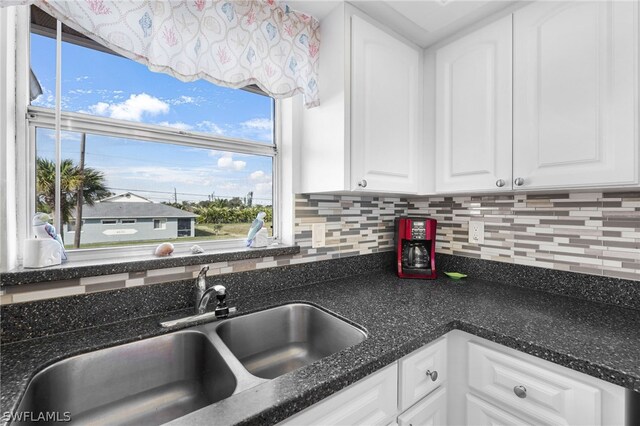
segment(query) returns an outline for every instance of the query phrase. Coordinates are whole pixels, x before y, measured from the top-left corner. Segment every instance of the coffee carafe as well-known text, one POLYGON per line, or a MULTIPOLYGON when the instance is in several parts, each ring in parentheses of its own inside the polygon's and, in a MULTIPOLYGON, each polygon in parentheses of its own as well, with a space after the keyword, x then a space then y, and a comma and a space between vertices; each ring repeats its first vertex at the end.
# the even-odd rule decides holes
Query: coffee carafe
POLYGON ((426 268, 428 265, 430 257, 428 253, 427 249, 423 243, 413 241, 406 244, 406 248, 407 252, 405 257, 406 259, 406 266, 410 268, 426 268))

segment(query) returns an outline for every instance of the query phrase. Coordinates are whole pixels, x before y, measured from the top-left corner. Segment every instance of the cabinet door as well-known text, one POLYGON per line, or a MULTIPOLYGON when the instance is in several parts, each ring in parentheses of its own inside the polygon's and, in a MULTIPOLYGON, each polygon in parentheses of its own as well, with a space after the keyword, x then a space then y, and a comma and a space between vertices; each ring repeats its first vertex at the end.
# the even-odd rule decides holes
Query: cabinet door
POLYGON ((594 2, 537 2, 516 12, 514 16, 514 179, 523 178, 522 188, 558 187, 633 183, 636 179, 638 156, 635 128, 638 115, 636 99, 638 92, 638 72, 636 61, 638 50, 638 2, 598 1, 594 2))
POLYGON ((380 191, 406 193, 417 193, 418 184, 417 169, 419 162, 417 154, 420 135, 421 77, 421 51, 399 40, 359 17, 352 16, 351 120, 352 125, 351 142, 351 190, 380 191))
POLYGON ((332 396, 318 403, 279 424, 288 426, 301 425, 307 426, 316 425, 378 425, 383 426, 392 421, 397 412, 397 362, 365 378, 332 396))
POLYGON ((439 49, 436 54, 436 192, 492 190, 511 190, 512 140, 512 17, 508 16, 492 24, 439 49))
POLYGON ((469 361, 468 366, 469 375, 468 384, 473 392, 486 399, 499 402, 499 406, 512 412, 521 412, 537 420, 537 423, 548 425, 599 425, 602 421, 602 390, 562 374, 532 364, 525 361, 480 345, 470 342, 468 346, 469 361), (517 395, 516 388, 523 393, 517 395))
POLYGON ((431 392, 446 381, 447 375, 447 342, 445 338, 441 340, 416 351, 399 361, 400 386, 399 391, 399 396, 400 410, 402 411, 407 409, 417 401, 431 392))
POLYGON ((440 425, 447 426, 447 409, 446 388, 442 387, 422 400, 398 417, 398 426, 436 426, 440 425))
POLYGON ((496 425, 507 426, 518 426, 533 425, 533 424, 504 411, 470 394, 466 394, 466 400, 467 420, 466 424, 470 426, 492 426, 496 425))

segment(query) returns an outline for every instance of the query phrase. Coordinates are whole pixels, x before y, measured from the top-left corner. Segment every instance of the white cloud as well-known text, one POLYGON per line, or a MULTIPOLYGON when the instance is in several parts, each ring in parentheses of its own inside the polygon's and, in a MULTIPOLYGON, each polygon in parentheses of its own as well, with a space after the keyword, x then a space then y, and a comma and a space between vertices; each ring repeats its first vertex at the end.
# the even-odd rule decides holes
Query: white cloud
POLYGON ((112 103, 100 102, 89 107, 89 111, 98 115, 108 116, 112 118, 134 121, 141 121, 143 115, 152 115, 165 114, 169 112, 169 105, 165 102, 155 97, 149 95, 145 93, 133 94, 126 100, 120 103, 112 103))
POLYGON ((103 171, 110 180, 115 180, 115 182, 110 182, 111 185, 118 185, 125 188, 131 187, 135 188, 139 187, 140 182, 147 182, 151 185, 150 189, 158 189, 158 185, 168 183, 172 185, 179 184, 190 186, 209 186, 215 183, 210 168, 192 168, 157 166, 129 166, 125 167, 117 166, 103 166, 99 169, 103 171))
POLYGON ((89 77, 87 76, 80 76, 75 78, 75 80, 78 82, 83 81, 89 79, 89 77))
POLYGON ((42 86, 43 93, 30 103, 35 106, 39 106, 47 108, 55 108, 55 93, 54 93, 46 87, 42 86))
POLYGON ((267 199, 271 199, 272 195, 272 190, 273 190, 271 181, 268 182, 256 184, 254 188, 254 195, 256 198, 267 199))
POLYGON ((161 126, 170 127, 180 130, 192 130, 193 126, 183 122, 175 122, 171 123, 167 121, 163 121, 163 122, 156 123, 161 126))
POLYGON ((224 130, 215 123, 207 120, 197 123, 198 130, 199 129, 206 132, 207 132, 220 135, 224 135, 224 130))
POLYGON ((174 105, 191 104, 196 102, 196 100, 194 97, 182 95, 183 96, 181 96, 177 98, 168 100, 168 103, 174 105))
POLYGON ((267 118, 253 118, 233 126, 228 133, 230 136, 249 140, 271 142, 273 137, 273 124, 271 120, 267 118))
POLYGON ((262 170, 259 170, 252 172, 249 176, 251 180, 260 180, 264 179, 267 175, 262 170))
POLYGON ((254 118, 241 123, 242 126, 247 128, 259 130, 272 130, 272 123, 270 119, 262 118, 254 118))
POLYGON ((88 94, 92 94, 94 90, 90 89, 76 89, 74 90, 70 90, 69 93, 72 94, 83 95, 88 94))
POLYGON ((218 168, 225 169, 229 169, 237 171, 241 171, 245 168, 247 163, 244 161, 238 160, 234 160, 231 154, 226 154, 218 159, 217 164, 218 168))
MULTIPOLYGON (((80 133, 65 131, 61 131, 60 137, 62 142, 63 141, 78 142, 80 141, 80 133)), ((56 133, 53 129, 43 134, 47 137, 52 140, 55 141, 56 137, 56 133)))

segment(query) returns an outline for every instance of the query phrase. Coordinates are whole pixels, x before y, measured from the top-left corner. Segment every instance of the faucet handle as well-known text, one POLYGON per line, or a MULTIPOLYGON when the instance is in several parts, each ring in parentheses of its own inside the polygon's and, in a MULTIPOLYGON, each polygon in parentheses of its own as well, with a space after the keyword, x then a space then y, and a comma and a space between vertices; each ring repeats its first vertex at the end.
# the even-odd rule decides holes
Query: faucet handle
MULTIPOLYGON (((212 287, 216 293, 216 296, 222 296, 222 300, 223 299, 226 297, 226 288, 223 286, 218 284, 213 286, 212 287)), ((219 299, 221 298, 219 297, 218 297, 219 299)))

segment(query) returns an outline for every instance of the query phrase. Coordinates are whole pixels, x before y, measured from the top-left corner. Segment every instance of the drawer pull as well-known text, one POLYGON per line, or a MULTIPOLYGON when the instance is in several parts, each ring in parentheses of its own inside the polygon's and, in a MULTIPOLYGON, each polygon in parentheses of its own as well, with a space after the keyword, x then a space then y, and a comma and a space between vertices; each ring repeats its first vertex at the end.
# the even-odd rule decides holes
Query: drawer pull
POLYGON ((426 373, 426 375, 430 377, 432 381, 436 381, 438 377, 438 373, 437 371, 433 371, 427 370, 426 373))
POLYGON ((520 398, 526 398, 526 389, 524 386, 520 385, 519 386, 515 386, 513 390, 514 390, 515 395, 520 398))

